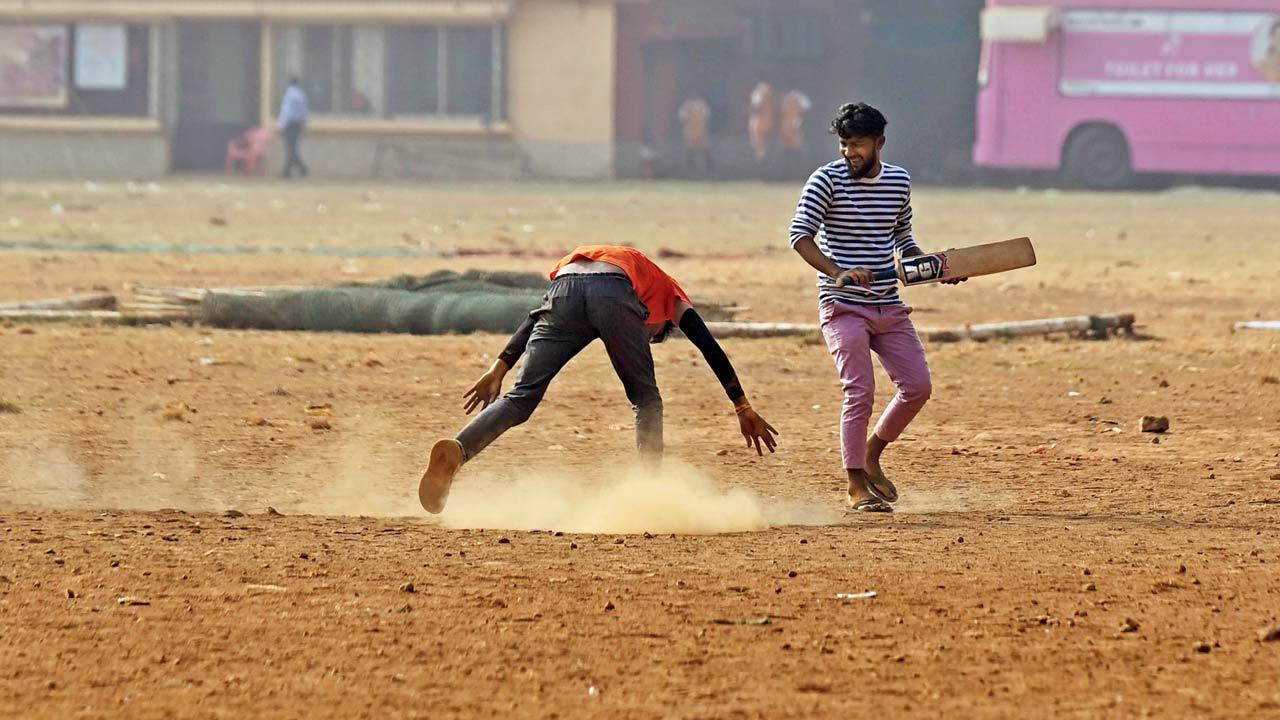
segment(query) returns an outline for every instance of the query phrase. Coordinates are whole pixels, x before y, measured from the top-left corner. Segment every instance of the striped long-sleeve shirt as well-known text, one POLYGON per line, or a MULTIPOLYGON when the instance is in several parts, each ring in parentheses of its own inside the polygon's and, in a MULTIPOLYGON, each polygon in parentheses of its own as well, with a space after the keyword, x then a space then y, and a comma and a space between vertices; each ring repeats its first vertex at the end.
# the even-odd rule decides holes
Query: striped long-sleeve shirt
MULTIPOLYGON (((851 179, 847 163, 841 159, 818 168, 806 183, 790 227, 790 240, 792 247, 804 236, 813 236, 819 249, 839 266, 846 269, 861 267, 873 271, 894 268, 895 254, 918 247, 912 235, 910 195, 910 176, 903 168, 884 163, 878 177, 851 179)), ((823 304, 834 300, 867 305, 900 305, 896 280, 875 281, 870 290, 855 286, 837 288, 833 279, 818 272, 819 303, 823 304)))

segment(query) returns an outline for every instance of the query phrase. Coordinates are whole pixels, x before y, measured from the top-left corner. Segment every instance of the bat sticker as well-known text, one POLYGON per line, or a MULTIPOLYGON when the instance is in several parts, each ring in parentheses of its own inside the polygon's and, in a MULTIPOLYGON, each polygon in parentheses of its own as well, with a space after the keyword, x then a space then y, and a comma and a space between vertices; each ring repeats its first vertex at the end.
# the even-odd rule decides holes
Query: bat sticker
POLYGON ((926 282, 939 279, 944 276, 948 269, 946 253, 933 253, 935 254, 921 255, 903 259, 901 263, 904 283, 908 284, 926 282))

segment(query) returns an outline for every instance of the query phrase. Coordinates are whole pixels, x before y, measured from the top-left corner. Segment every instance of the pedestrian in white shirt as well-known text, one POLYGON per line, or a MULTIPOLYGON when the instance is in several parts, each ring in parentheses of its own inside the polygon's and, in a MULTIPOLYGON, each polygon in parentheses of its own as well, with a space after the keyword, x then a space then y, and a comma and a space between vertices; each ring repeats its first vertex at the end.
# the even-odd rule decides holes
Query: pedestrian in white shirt
POLYGON ((279 128, 286 142, 287 158, 283 176, 287 178, 292 176, 295 167, 301 176, 306 177, 309 172, 299 153, 299 143, 307 122, 309 113, 306 92, 302 89, 299 78, 295 76, 291 78, 282 100, 279 116, 279 128))

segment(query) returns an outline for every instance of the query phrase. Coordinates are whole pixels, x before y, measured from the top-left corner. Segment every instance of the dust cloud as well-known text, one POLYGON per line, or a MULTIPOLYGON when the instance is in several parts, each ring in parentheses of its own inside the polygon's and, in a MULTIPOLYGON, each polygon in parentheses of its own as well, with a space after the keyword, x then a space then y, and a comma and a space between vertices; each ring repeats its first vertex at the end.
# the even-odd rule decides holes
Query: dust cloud
POLYGON ((533 530, 537 529, 587 533, 642 533, 716 534, 759 531, 781 525, 818 525, 839 522, 841 514, 827 507, 793 502, 774 503, 745 488, 723 489, 692 467, 668 460, 659 471, 631 468, 612 478, 530 477, 512 482, 459 477, 440 522, 448 528, 533 530))

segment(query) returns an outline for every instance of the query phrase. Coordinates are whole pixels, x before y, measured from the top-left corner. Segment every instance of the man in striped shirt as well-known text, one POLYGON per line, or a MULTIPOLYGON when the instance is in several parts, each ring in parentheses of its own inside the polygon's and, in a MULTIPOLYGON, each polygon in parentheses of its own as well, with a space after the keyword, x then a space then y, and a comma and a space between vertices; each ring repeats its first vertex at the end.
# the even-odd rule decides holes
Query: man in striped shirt
POLYGON ((895 485, 886 477, 879 462, 886 445, 897 439, 930 397, 931 381, 923 348, 909 316, 910 310, 899 298, 895 280, 874 280, 873 272, 893 268, 896 253, 904 257, 922 254, 911 233, 910 177, 904 169, 880 161, 886 123, 883 113, 864 103, 842 105, 829 130, 839 138, 840 159, 818 168, 806 183, 790 227, 790 245, 817 271, 822 331, 842 379, 844 394, 841 424, 842 455, 848 478, 848 505, 858 511, 891 512, 898 495, 895 485), (870 354, 874 350, 899 392, 881 416, 870 439, 866 435, 874 394, 874 374, 870 354))

